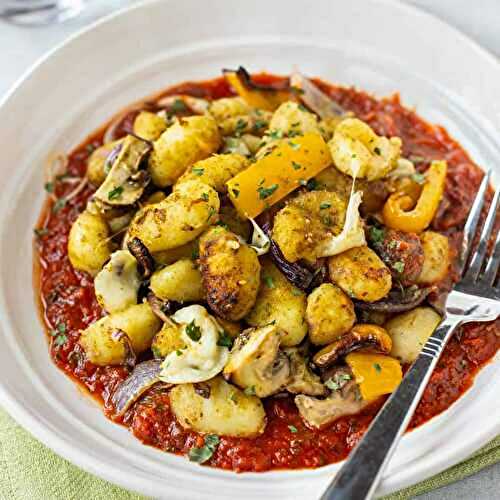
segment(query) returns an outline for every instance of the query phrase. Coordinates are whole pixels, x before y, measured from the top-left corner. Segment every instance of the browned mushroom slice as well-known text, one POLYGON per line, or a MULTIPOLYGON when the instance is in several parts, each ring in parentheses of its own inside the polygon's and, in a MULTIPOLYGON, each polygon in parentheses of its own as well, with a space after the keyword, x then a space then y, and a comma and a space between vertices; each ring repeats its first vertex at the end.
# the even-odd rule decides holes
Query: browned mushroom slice
POLYGON ((94 195, 95 201, 106 206, 117 206, 130 205, 134 203, 139 199, 150 179, 147 171, 139 168, 143 158, 151 149, 151 143, 132 135, 128 135, 124 140, 120 149, 116 157, 106 178, 94 195))
POLYGON ((332 365, 340 358, 353 351, 364 348, 372 348, 379 352, 385 353, 389 353, 392 347, 392 342, 391 338, 384 328, 376 325, 368 324, 357 324, 352 328, 350 332, 340 338, 322 349, 314 356, 313 361, 315 365, 321 368, 325 368, 332 365))
POLYGON ((138 237, 133 237, 127 244, 128 249, 130 253, 134 256, 138 263, 138 270, 140 275, 145 279, 150 278, 155 268, 154 260, 152 256, 147 248, 138 237))
POLYGON ((179 305, 177 303, 175 304, 172 302, 167 300, 163 300, 158 297, 151 292, 147 296, 147 300, 154 314, 161 320, 166 323, 170 323, 171 321, 168 315, 175 312, 175 305, 179 305))
POLYGON ((150 360, 138 364, 132 372, 117 388, 112 397, 112 402, 117 416, 123 415, 127 410, 146 390, 159 381, 159 377, 161 360, 150 360))
POLYGON ((321 381, 320 377, 312 372, 308 366, 306 358, 302 354, 300 349, 296 348, 289 348, 284 351, 290 360, 291 374, 291 381, 287 384, 286 389, 288 391, 295 394, 305 394, 313 396, 319 396, 324 395, 328 391, 321 381))
POLYGON ((411 287, 404 289, 394 288, 389 292, 388 296, 381 300, 374 302, 355 301, 355 307, 361 310, 371 311, 385 313, 395 313, 404 312, 413 309, 425 301, 430 292, 433 291, 433 287, 420 288, 413 284, 411 287))
POLYGON ((223 375, 237 385, 252 394, 262 397, 266 397, 283 389, 290 380, 290 361, 284 352, 279 349, 282 333, 275 325, 270 325, 259 328, 245 330, 236 340, 230 355, 229 361, 224 369, 223 375))
POLYGON ((320 428, 332 423, 341 417, 358 413, 364 408, 369 405, 372 401, 367 401, 362 398, 357 384, 347 368, 338 368, 339 372, 335 378, 342 382, 331 386, 333 389, 330 395, 324 399, 320 399, 304 395, 296 395, 295 402, 301 416, 310 427, 320 428))

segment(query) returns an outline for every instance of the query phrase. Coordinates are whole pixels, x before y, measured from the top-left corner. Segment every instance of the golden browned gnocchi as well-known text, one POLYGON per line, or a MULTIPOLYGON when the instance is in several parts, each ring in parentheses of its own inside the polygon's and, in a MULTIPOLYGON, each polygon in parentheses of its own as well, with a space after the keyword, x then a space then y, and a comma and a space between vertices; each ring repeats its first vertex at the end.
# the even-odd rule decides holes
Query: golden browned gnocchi
POLYGON ((109 156, 115 147, 116 147, 124 141, 120 139, 105 144, 93 151, 87 162, 87 172, 86 174, 89 182, 95 186, 99 186, 105 181, 107 174, 107 170, 112 166, 107 161, 109 156))
POLYGON ((307 305, 306 316, 309 329, 309 338, 312 343, 316 345, 322 345, 330 343, 349 331, 356 321, 356 316, 354 310, 354 306, 350 298, 337 286, 330 283, 325 283, 315 289, 307 298, 307 305))
POLYGON ((196 264, 192 261, 188 259, 182 259, 157 271, 151 277, 150 287, 154 294, 158 297, 165 300, 171 300, 179 302, 188 302, 199 301, 204 298, 204 294, 202 284, 201 274, 196 264))
POLYGON ((222 318, 234 321, 241 319, 248 313, 255 303, 260 281, 260 264, 256 252, 246 244, 240 241, 237 236, 224 228, 219 226, 211 229, 200 238, 200 258, 202 278, 208 304, 213 311, 222 318))
POLYGON ((392 286, 392 280, 390 271, 387 267, 373 250, 366 246, 362 246, 347 251, 329 258, 329 273, 331 280, 341 288, 349 297, 368 302, 374 302, 380 300, 388 294, 392 286))
POLYGON ((68 255, 71 263, 74 268, 80 270, 85 271, 94 276, 98 273, 109 258, 111 254, 112 248, 108 226, 106 222, 102 216, 94 214, 84 210, 78 217, 73 224, 70 231, 68 241, 68 255))
POLYGON ((153 181, 157 186, 162 187, 173 185, 180 176, 195 162, 206 158, 217 151, 221 144, 221 140, 216 121, 208 115, 181 118, 168 128, 161 135, 154 143, 154 148, 149 160, 149 168, 153 181))
POLYGON ((156 358, 164 358, 172 352, 187 348, 182 339, 180 328, 175 324, 170 322, 168 323, 164 323, 162 327, 154 337, 152 341, 151 350, 156 358))
POLYGON ((114 313, 101 319, 82 331, 79 342, 91 362, 101 366, 122 364, 126 362, 127 358, 130 354, 137 355, 150 348, 153 337, 160 330, 161 322, 152 311, 150 306, 146 303, 132 306, 122 311, 114 313))
POLYGON ((164 118, 152 112, 146 111, 141 111, 134 120, 133 128, 134 134, 149 141, 156 141, 166 129, 168 124, 164 118))
POLYGON ((183 384, 175 386, 170 392, 170 402, 173 413, 183 427, 199 432, 238 437, 250 437, 263 433, 266 423, 266 418, 264 409, 260 399, 255 396, 245 394, 242 390, 228 383, 221 377, 216 377, 205 383, 209 386, 208 397, 199 394, 193 384, 183 384))
POLYGON ((128 233, 129 238, 137 237, 146 245, 150 252, 158 252, 178 247, 193 240, 215 221, 220 205, 218 196, 215 190, 203 182, 191 180, 182 184, 164 200, 157 204, 150 205, 139 211, 130 225, 128 233))
POLYGON ((450 263, 450 252, 448 238, 442 234, 431 231, 426 231, 419 235, 424 253, 424 260, 422 270, 417 279, 417 283, 426 284, 431 284, 436 283, 444 279, 448 272, 450 263))
POLYGON ((264 259, 262 263, 260 289, 254 307, 244 319, 251 326, 262 326, 273 323, 284 332, 280 344, 288 347, 297 345, 303 340, 307 332, 307 325, 305 320, 306 302, 306 296, 304 292, 292 285, 269 259, 264 259))

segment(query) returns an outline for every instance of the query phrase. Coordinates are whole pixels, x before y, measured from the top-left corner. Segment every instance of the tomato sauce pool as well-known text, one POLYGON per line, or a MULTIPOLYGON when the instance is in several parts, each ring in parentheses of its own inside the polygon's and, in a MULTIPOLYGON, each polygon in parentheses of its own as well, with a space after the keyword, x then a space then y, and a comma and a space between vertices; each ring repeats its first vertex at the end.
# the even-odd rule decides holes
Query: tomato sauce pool
MULTIPOLYGON (((92 278, 85 273, 74 270, 69 262, 67 250, 68 234, 72 223, 84 208, 94 189, 86 185, 78 194, 65 203, 48 200, 41 216, 35 239, 35 286, 49 341, 50 353, 55 364, 85 388, 102 403, 107 416, 113 420, 110 397, 117 386, 130 373, 126 367, 98 367, 87 361, 78 343, 80 331, 101 317, 103 313, 95 298, 92 278)), ((448 175, 444 198, 432 228, 448 236, 456 253, 465 219, 483 174, 458 143, 449 137, 443 128, 428 124, 413 111, 403 107, 397 95, 379 100, 359 90, 335 86, 316 80, 316 84, 342 106, 370 125, 377 134, 402 137, 404 156, 413 160, 419 170, 425 170, 432 159, 445 159, 448 163, 448 175)), ((309 429, 301 419, 291 397, 278 396, 265 399, 267 426, 262 436, 254 438, 222 438, 208 465, 236 471, 264 471, 274 469, 312 468, 338 461, 345 457, 362 436, 383 402, 379 400, 359 414, 339 419, 324 430, 309 429)), ((472 324, 462 327, 447 346, 432 376, 410 425, 413 429, 446 409, 470 387, 478 370, 494 356, 500 346, 500 321, 490 323, 472 324)), ((113 419, 130 428, 134 435, 144 443, 173 453, 186 454, 192 446, 203 446, 203 436, 186 430, 178 423, 169 408, 168 392, 160 386, 155 386, 121 419, 113 419)), ((85 176, 87 158, 94 149, 103 143, 102 130, 96 133, 69 155, 66 174, 50 187, 56 198, 63 198, 76 187, 65 179, 85 176)), ((210 99, 232 96, 233 92, 222 77, 205 82, 185 83, 169 89, 160 95, 185 94, 210 99)), ((118 137, 130 131, 137 111, 131 111, 120 122, 115 132, 118 137)), ((262 74, 255 77, 262 83, 280 83, 284 78, 262 74)), ((454 278, 453 271, 440 286, 442 293, 449 289, 454 278)), ((155 109, 153 103, 145 103, 144 107, 155 109)))

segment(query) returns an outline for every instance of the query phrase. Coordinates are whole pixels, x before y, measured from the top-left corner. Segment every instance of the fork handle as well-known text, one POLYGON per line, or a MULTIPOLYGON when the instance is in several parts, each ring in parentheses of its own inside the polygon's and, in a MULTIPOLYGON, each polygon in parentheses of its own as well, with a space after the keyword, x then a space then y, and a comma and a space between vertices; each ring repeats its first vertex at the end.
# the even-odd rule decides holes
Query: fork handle
POLYGON ((380 480, 383 470, 392 455, 412 416, 433 370, 446 343, 460 322, 454 318, 445 318, 429 339, 397 389, 387 401, 361 440, 351 453, 348 459, 322 496, 320 500, 362 500, 371 498, 380 480))

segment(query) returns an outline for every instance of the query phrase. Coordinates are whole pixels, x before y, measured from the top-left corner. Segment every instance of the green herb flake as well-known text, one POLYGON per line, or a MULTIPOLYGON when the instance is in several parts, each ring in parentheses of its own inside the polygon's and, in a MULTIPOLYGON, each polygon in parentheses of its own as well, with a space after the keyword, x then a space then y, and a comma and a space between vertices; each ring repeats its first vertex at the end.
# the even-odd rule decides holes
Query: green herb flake
POLYGON ((66 335, 62 334, 58 335, 57 335, 54 340, 54 344, 59 347, 63 345, 67 342, 68 339, 66 335))
POLYGON ((382 243, 385 237, 385 231, 383 228, 379 228, 373 225, 370 229, 370 238, 374 244, 378 244, 382 243))
POLYGON ((303 295, 303 292, 300 290, 296 288, 293 288, 292 291, 292 295, 298 297, 299 297, 303 295))
POLYGON ((266 285, 269 289, 271 289, 275 288, 274 280, 273 280, 272 276, 264 276, 263 279, 266 285))
POLYGON ((256 190, 259 194, 259 198, 262 200, 267 198, 271 196, 278 188, 278 184, 274 184, 266 188, 261 186, 256 190))
POLYGON ((198 248, 194 248, 191 253, 191 259, 193 260, 197 260, 199 257, 199 250, 198 248))
POLYGON ((424 184, 425 180, 425 175, 417 172, 418 173, 415 173, 411 176, 412 180, 419 184, 424 184))
POLYGON ((176 113, 180 112, 187 111, 187 107, 185 103, 180 99, 176 99, 171 106, 170 109, 171 112, 176 113))
POLYGON ((175 351, 177 356, 181 356, 182 354, 182 350, 179 349, 175 351))
POLYGON ((320 204, 320 209, 327 209, 331 207, 331 203, 327 202, 324 202, 320 204))
POLYGON ((121 186, 117 186, 108 192, 108 200, 112 200, 120 198, 123 192, 124 188, 121 186))
POLYGON ((192 167, 192 171, 195 175, 199 176, 202 176, 204 173, 204 168, 194 167, 193 169, 192 167))
POLYGON ((405 266, 404 262, 400 261, 398 261, 392 264, 392 268, 400 274, 404 272, 405 266))
POLYGON ((255 131, 258 131, 267 127, 267 122, 264 120, 256 120, 253 127, 255 131))
POLYGON ((233 188, 231 190, 234 197, 237 198, 238 198, 240 194, 240 190, 233 188))
POLYGON ((189 460, 200 464, 205 462, 210 459, 216 450, 220 442, 220 438, 216 435, 210 434, 205 436, 204 441, 204 446, 200 448, 194 447, 189 450, 188 455, 189 460))
POLYGON ((194 341, 196 342, 200 340, 201 336, 201 328, 195 324, 195 321, 193 320, 185 327, 185 331, 189 338, 194 341))
POLYGON ((293 425, 288 425, 288 427, 291 433, 297 433, 298 431, 298 429, 293 425))
POLYGON ((300 170, 302 168, 301 164, 298 163, 294 161, 292 161, 292 168, 295 170, 300 170))
POLYGON ((217 212, 214 207, 209 207, 207 219, 207 221, 211 219, 211 217, 217 213, 217 212))
POLYGON ((66 204, 66 199, 64 198, 59 198, 54 204, 52 208, 52 212, 55 213, 56 213, 63 208, 66 204))
POLYGON ((340 385, 331 378, 324 383, 324 384, 326 387, 334 391, 338 390, 340 389, 340 385))
POLYGON ((377 372, 377 373, 381 373, 382 369, 380 365, 381 364, 375 363, 373 365, 374 367, 377 372))
POLYGON ((35 228, 34 231, 35 236, 38 238, 40 238, 48 234, 49 230, 46 228, 35 228))
POLYGON ((238 396, 236 392, 232 392, 230 396, 230 400, 235 403, 237 403, 237 396, 238 396))
POLYGON ((317 181, 313 178, 306 182, 306 188, 310 191, 312 191, 318 189, 319 185, 318 181, 317 181))
POLYGON ((151 349, 152 352, 154 357, 157 358, 162 358, 161 352, 158 347, 154 346, 152 346, 151 349))
POLYGON ((252 396, 256 394, 255 390, 255 386, 251 386, 244 389, 244 394, 248 396, 252 396))
POLYGON ((379 155, 379 156, 381 155, 381 151, 379 147, 375 147, 374 150, 375 154, 379 155))
POLYGON ((204 192, 203 194, 202 192, 201 198, 203 201, 208 202, 209 198, 208 193, 204 192))
POLYGON ((290 141, 288 141, 288 145, 294 150, 299 150, 301 146, 300 144, 290 141))
POLYGON ((230 335, 227 332, 223 331, 219 332, 219 336, 218 338, 217 345, 221 347, 226 347, 229 349, 231 348, 233 344, 233 340, 230 335))
POLYGON ((236 136, 242 135, 240 134, 243 132, 244 132, 248 125, 247 121, 244 120, 240 118, 241 119, 238 119, 236 124, 235 131, 236 136))
POLYGON ((308 112, 308 110, 303 104, 299 104, 298 107, 299 110, 306 112, 308 112))
POLYGON ((268 136, 273 140, 281 139, 283 136, 283 132, 280 130, 272 130, 268 132, 268 136))
POLYGON ((44 189, 49 193, 53 193, 54 191, 54 183, 52 182, 48 182, 44 184, 44 189))

